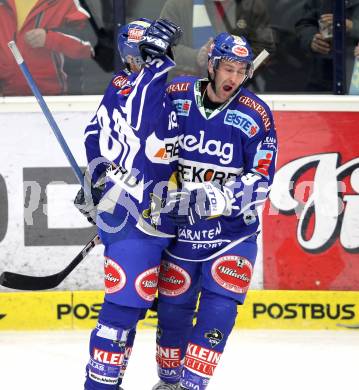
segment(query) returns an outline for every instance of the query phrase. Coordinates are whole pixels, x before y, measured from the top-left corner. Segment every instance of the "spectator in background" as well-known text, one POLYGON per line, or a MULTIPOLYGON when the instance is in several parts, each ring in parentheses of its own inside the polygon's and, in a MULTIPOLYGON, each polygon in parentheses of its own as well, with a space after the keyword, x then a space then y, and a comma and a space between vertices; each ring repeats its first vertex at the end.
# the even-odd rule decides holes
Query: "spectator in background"
POLYGON ((349 88, 349 94, 355 95, 359 95, 359 42, 354 49, 354 59, 355 57, 353 69, 351 73, 351 80, 349 88))
POLYGON ((79 37, 87 22, 88 14, 78 4, 77 0, 56 0, 52 1, 30 0, 0 0, 0 23, 1 27, 0 42, 0 95, 29 95, 31 92, 7 45, 15 37, 16 42, 30 70, 42 93, 46 95, 56 95, 66 93, 68 89, 67 76, 63 69, 64 57, 75 58, 91 58, 93 50, 89 42, 82 41, 79 37))
POLYGON ((198 76, 207 76, 208 51, 211 44, 212 38, 221 32, 226 31, 234 35, 246 36, 252 47, 256 56, 264 48, 271 52, 274 50, 274 43, 269 23, 270 22, 266 7, 262 0, 245 0, 241 1, 229 0, 216 1, 212 0, 167 0, 161 12, 161 17, 170 19, 182 27, 184 32, 181 44, 177 46, 175 54, 175 60, 177 65, 175 69, 175 74, 190 74, 198 76))
MULTIPOLYGON (((310 91, 324 92, 333 90, 333 84, 332 29, 333 23, 332 0, 306 0, 303 6, 302 15, 295 25, 297 35, 300 41, 301 46, 312 58, 312 63, 308 85, 306 89, 310 91)), ((349 86, 350 78, 353 66, 353 53, 354 47, 359 39, 359 0, 345 0, 346 16, 346 60, 347 86, 349 86)))
POLYGON ((281 93, 304 92, 307 85, 308 77, 308 68, 310 64, 310 59, 299 46, 299 41, 296 35, 294 26, 298 18, 302 11, 303 5, 306 0, 266 0, 266 4, 271 20, 270 24, 273 34, 276 50, 270 57, 265 67, 260 70, 260 74, 265 78, 265 88, 266 92, 275 93, 281 93))
MULTIPOLYGON (((80 0, 81 6, 86 10, 89 15, 89 21, 90 27, 87 32, 86 38, 91 42, 94 49, 94 54, 93 61, 83 61, 83 89, 84 94, 102 94, 104 89, 109 83, 115 70, 115 52, 116 44, 114 43, 115 27, 115 17, 114 13, 113 0, 80 0)), ((71 68, 73 76, 79 60, 67 60, 71 68)))

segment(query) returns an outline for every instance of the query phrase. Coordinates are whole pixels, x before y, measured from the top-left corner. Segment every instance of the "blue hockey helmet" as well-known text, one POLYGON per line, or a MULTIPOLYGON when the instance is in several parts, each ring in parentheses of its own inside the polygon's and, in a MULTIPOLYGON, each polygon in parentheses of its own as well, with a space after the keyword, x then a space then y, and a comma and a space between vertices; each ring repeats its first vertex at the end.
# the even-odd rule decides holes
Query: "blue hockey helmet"
POLYGON ((152 20, 145 18, 139 18, 139 19, 124 25, 119 28, 117 41, 118 43, 118 49, 122 60, 124 64, 128 64, 128 56, 131 56, 135 62, 139 67, 144 63, 141 56, 138 46, 138 44, 147 28, 152 24, 152 20))
POLYGON ((227 32, 223 32, 216 36, 211 46, 208 54, 208 58, 212 63, 215 70, 218 66, 220 61, 223 60, 247 63, 247 76, 252 78, 253 70, 253 62, 254 58, 252 49, 247 40, 242 36, 231 35, 227 32))

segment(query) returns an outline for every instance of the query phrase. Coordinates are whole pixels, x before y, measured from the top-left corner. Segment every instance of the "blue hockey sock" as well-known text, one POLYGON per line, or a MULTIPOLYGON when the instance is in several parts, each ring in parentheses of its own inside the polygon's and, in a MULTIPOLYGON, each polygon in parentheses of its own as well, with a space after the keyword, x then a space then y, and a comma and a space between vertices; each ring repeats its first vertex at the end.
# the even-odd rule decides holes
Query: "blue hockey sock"
POLYGON ((227 339, 233 328, 237 313, 237 302, 231 298, 219 295, 203 289, 200 300, 196 326, 194 327, 189 339, 182 373, 181 384, 185 389, 193 389, 204 390, 207 386, 219 361, 225 346, 227 339))
POLYGON ((126 370, 128 365, 129 360, 132 352, 134 341, 136 334, 136 329, 132 328, 129 333, 128 335, 124 353, 124 356, 120 371, 120 375, 119 379, 118 384, 121 384, 126 370))
POLYGON ((126 351, 126 346, 128 342, 133 343, 136 325, 142 313, 142 309, 116 305, 105 301, 102 307, 97 325, 91 334, 89 350, 90 354, 90 359, 86 369, 87 377, 86 375, 85 390, 117 390, 120 383, 121 368, 124 363, 126 351))
POLYGON ((179 382, 183 365, 183 361, 187 346, 188 339, 192 331, 192 327, 193 317, 196 305, 196 297, 193 297, 192 301, 180 304, 172 304, 159 300, 158 311, 158 322, 157 337, 156 356, 158 375, 163 382, 171 383, 175 383, 179 382))

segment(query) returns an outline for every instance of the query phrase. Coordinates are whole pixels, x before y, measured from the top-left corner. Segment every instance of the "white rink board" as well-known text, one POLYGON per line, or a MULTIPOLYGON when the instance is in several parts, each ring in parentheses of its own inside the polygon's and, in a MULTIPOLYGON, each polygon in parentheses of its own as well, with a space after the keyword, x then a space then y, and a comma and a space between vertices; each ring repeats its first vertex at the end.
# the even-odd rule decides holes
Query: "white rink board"
MULTIPOLYGON (((1 134, 0 153, 0 272, 7 270, 26 274, 47 275, 60 271, 73 259, 83 246, 78 243, 66 246, 66 233, 71 236, 80 235, 84 244, 91 235, 90 226, 71 204, 79 188, 78 184, 54 183, 50 170, 59 166, 61 171, 69 165, 34 97, 18 98, 0 98, 0 130, 1 134), (39 184, 37 179, 29 184, 33 191, 30 203, 27 202, 28 192, 24 191, 24 183, 30 174, 31 178, 39 176, 50 176, 49 183, 40 183, 46 192, 47 202, 38 209, 38 200, 44 195, 39 193, 39 184), (25 221, 28 226, 36 220, 36 216, 42 216, 42 231, 31 230, 30 234, 25 235, 25 221), (51 237, 47 240, 47 229, 52 229, 51 237), (26 210, 23 206, 26 198, 26 210)), ((83 167, 86 161, 83 143, 83 130, 93 115, 101 98, 97 96, 70 96, 68 97, 47 97, 46 100, 78 164, 83 167)), ((347 96, 333 96, 279 95, 275 96, 263 95, 262 97, 273 110, 314 111, 359 111, 359 97, 347 96)), ((65 281, 58 289, 62 290, 83 289, 93 290, 102 289, 102 246, 98 246, 88 257, 65 281)), ((251 287, 260 290, 263 286, 263 274, 262 253, 261 244, 251 287)), ((67 168, 67 175, 71 174, 67 168)), ((9 291, 1 287, 0 290, 9 291)))
MULTIPOLYGON (((56 245, 56 237, 53 237, 51 245, 32 245, 31 242, 25 245, 25 223, 30 226, 35 222, 34 214, 39 212, 47 218, 47 229, 74 229, 86 232, 90 225, 71 204, 80 186, 76 184, 56 183, 50 182, 46 188, 48 202, 39 209, 39 199, 40 195, 36 181, 27 184, 24 175, 24 169, 34 169, 38 172, 49 167, 69 167, 68 162, 42 113, 32 112, 0 112, 0 131, 7 134, 1 139, 0 150, 0 174, 5 181, 8 203, 7 208, 8 218, 6 227, 4 219, 0 220, 1 227, 0 231, 7 232, 0 242, 0 271, 9 270, 25 274, 44 275, 55 273, 64 268, 75 256, 81 249, 83 245, 56 245), (30 202, 24 207, 25 192, 24 185, 32 187, 30 202)), ((83 145, 83 131, 93 112, 55 112, 54 116, 76 160, 80 166, 84 166, 86 160, 83 145)), ((102 271, 101 257, 102 247, 94 250, 60 287, 60 289, 102 289, 101 269, 102 271)), ((4 193, 0 191, 1 205, 3 211, 0 215, 4 215, 4 193)), ((93 232, 87 231, 86 237, 92 236, 93 232)))

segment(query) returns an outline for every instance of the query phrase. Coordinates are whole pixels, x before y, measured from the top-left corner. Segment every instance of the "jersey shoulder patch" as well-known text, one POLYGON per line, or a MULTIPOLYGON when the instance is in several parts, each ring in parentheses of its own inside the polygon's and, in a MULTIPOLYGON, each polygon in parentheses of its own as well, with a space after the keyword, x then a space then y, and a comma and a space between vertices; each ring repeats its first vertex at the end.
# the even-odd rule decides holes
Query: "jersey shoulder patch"
POLYGON ((248 92, 250 91, 244 91, 247 93, 241 93, 238 98, 238 102, 243 105, 256 112, 260 117, 263 123, 265 130, 269 131, 272 126, 272 116, 269 108, 266 103, 255 95, 248 92))
POLYGON ((183 77, 178 77, 173 79, 167 86, 166 91, 168 94, 177 93, 183 93, 189 91, 191 86, 196 81, 196 77, 186 76, 181 76, 183 77))
POLYGON ((128 82, 128 76, 123 74, 122 74, 115 76, 112 80, 112 85, 117 89, 122 89, 128 82))
POLYGON ((132 82, 133 74, 128 73, 123 71, 119 74, 118 74, 112 79, 111 84, 112 86, 116 92, 118 94, 126 96, 130 94, 132 87, 132 82))

